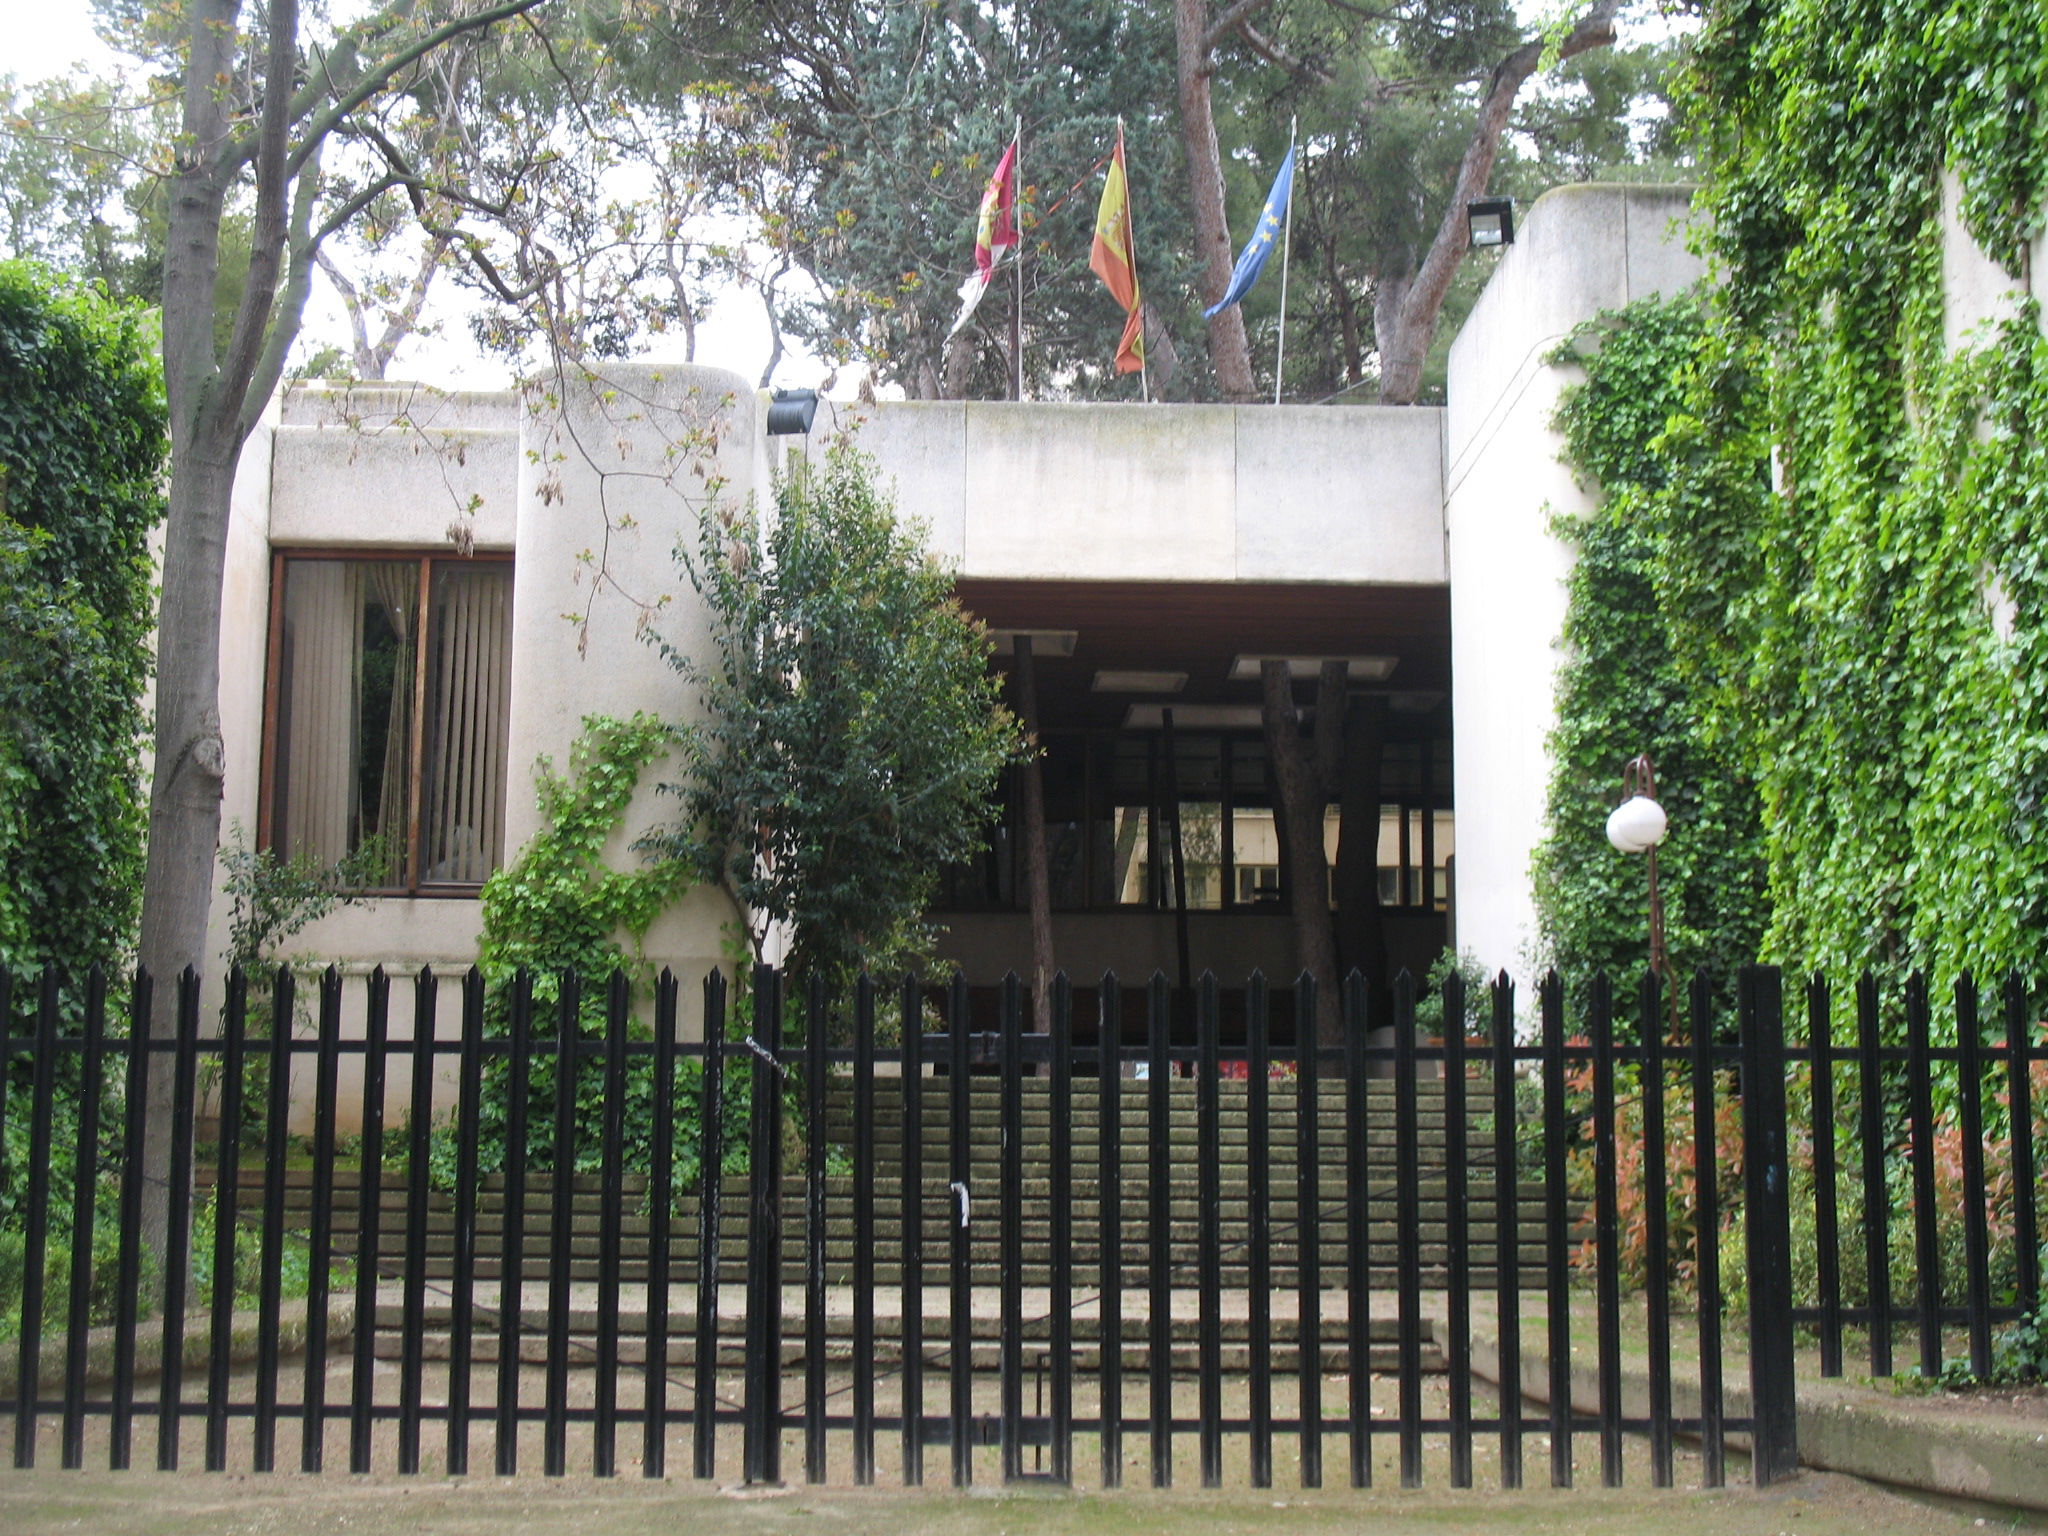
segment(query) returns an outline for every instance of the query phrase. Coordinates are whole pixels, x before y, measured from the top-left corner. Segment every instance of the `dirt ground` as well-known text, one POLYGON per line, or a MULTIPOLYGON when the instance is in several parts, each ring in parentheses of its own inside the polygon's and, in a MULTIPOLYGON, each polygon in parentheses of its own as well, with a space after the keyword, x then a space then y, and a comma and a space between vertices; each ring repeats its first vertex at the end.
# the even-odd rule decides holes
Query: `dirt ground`
POLYGON ((763 1493, 639 1479, 398 1480, 390 1477, 66 1472, 0 1472, 0 1530, 16 1536, 85 1532, 108 1536, 428 1536, 651 1536, 685 1530, 689 1536, 1108 1536, 1170 1531, 1175 1536, 1235 1536, 1269 1532, 1305 1536, 1404 1536, 1410 1532, 1514 1533, 1518 1536, 1599 1536, 1682 1531, 1688 1536, 1883 1536, 2048 1528, 2003 1512, 1913 1500, 1850 1478, 1810 1473, 1778 1489, 1465 1491, 1129 1490, 1113 1493, 1045 1489, 977 1491, 823 1488, 763 1493))

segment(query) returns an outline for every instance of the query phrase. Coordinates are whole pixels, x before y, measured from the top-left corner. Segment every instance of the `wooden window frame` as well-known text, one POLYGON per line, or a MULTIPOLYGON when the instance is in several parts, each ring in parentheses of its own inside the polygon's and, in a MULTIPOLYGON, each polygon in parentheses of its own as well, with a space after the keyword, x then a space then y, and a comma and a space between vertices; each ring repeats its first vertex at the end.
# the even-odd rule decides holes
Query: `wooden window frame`
POLYGON ((436 565, 513 565, 514 553, 497 551, 458 555, 434 549, 319 547, 273 549, 266 645, 256 846, 265 852, 273 849, 276 751, 280 725, 278 706, 286 566, 291 561, 411 562, 419 565, 419 627, 409 737, 405 859, 408 884, 362 888, 364 896, 475 900, 483 882, 422 882, 418 877, 426 704, 433 573, 436 565))

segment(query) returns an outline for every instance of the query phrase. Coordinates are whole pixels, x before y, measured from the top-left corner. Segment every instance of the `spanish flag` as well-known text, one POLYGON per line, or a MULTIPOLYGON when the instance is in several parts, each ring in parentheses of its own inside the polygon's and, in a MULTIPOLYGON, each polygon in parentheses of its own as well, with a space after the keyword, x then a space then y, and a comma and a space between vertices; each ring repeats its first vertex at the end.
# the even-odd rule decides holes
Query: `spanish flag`
POLYGON ((1129 315, 1115 357, 1115 370, 1120 373, 1139 371, 1145 365, 1141 293, 1137 276, 1122 126, 1120 122, 1096 218, 1089 265, 1129 315))

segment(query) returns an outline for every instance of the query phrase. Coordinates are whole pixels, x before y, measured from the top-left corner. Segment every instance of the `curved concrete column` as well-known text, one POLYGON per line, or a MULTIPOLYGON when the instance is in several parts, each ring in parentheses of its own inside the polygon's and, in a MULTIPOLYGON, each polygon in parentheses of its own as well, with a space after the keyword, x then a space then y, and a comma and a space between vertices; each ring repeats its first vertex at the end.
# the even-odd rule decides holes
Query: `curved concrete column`
MULTIPOLYGON (((651 710, 672 721, 689 717, 695 702, 653 639, 701 656, 709 645, 703 612, 675 554, 678 542, 694 542, 701 510, 716 500, 740 504, 767 481, 758 397, 739 375, 706 367, 611 364, 571 380, 529 383, 522 426, 517 508, 514 637, 511 670, 507 828, 508 861, 539 825, 531 775, 541 755, 562 766, 586 716, 651 710)), ((723 927, 735 915, 721 894, 696 889, 657 922, 645 945, 651 961, 673 966, 685 983, 684 1015, 696 1033, 695 981, 718 959, 723 927)), ((647 772, 624 823, 606 850, 607 863, 627 868, 641 857, 630 845, 651 826, 675 818, 676 801, 655 791, 672 766, 664 760, 647 772)))

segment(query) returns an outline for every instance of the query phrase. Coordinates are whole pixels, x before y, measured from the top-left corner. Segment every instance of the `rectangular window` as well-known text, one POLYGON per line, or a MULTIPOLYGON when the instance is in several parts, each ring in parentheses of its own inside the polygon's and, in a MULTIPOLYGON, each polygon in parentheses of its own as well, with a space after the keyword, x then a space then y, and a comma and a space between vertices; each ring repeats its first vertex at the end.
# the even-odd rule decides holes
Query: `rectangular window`
POLYGON ((474 888, 502 862, 511 629, 512 565, 506 558, 280 556, 273 590, 261 844, 284 856, 309 855, 325 864, 371 849, 371 888, 394 892, 474 888))

